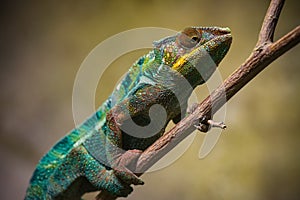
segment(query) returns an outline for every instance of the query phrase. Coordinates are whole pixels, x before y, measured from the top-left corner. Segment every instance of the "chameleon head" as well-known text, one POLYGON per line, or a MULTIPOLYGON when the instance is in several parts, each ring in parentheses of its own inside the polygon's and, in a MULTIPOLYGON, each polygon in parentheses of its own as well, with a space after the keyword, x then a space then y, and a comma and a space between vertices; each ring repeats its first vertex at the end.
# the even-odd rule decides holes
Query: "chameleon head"
POLYGON ((218 65, 224 57, 228 51, 230 47, 232 39, 231 32, 229 28, 214 27, 189 27, 173 36, 171 36, 154 43, 155 48, 160 51, 162 56, 162 60, 163 64, 167 65, 181 74, 194 86, 198 85, 206 81, 212 74, 215 70, 218 65))

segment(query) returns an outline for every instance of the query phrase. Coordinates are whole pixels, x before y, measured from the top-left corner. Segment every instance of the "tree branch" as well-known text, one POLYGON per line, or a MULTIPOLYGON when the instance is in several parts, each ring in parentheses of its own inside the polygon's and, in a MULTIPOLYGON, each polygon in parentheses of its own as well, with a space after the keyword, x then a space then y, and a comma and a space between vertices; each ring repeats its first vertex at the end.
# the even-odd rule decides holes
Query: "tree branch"
POLYGON ((271 1, 268 9, 265 16, 259 35, 259 40, 258 38, 257 46, 262 45, 265 43, 273 42, 273 39, 276 26, 282 9, 284 4, 284 0, 278 0, 274 1, 271 1))
MULTIPOLYGON (((273 42, 274 31, 285 0, 272 0, 265 16, 264 21, 259 36, 258 41, 252 53, 240 67, 228 77, 225 81, 197 106, 193 112, 182 120, 175 126, 147 149, 142 154, 137 163, 136 171, 140 172, 139 176, 148 169, 161 158, 178 144, 191 133, 195 130, 194 126, 199 122, 199 118, 206 116, 208 120, 232 97, 243 87, 265 68, 272 62, 280 56, 295 46, 300 42, 300 26, 298 26, 287 34, 278 40, 273 42), (224 91, 226 95, 226 101, 224 101, 224 91)), ((97 197, 98 200, 112 200, 116 198, 103 191, 97 197)))

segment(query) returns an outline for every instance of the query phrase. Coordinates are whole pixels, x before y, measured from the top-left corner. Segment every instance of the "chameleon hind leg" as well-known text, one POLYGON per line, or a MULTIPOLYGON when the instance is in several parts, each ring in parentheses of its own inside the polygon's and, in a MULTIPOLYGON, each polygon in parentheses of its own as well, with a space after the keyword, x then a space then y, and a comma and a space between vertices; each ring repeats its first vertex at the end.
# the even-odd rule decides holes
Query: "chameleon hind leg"
POLYGON ((89 183, 93 186, 94 190, 89 190, 92 188, 87 188, 87 191, 81 191, 82 195, 86 192, 94 191, 99 190, 105 190, 114 195, 120 197, 125 197, 133 191, 132 187, 124 182, 123 182, 115 175, 113 170, 108 169, 88 153, 84 146, 80 145, 72 150, 66 157, 63 163, 59 166, 55 172, 50 178, 48 189, 50 195, 53 197, 61 196, 62 195, 69 190, 78 190, 83 188, 76 188, 68 187, 74 185, 74 182, 78 181, 80 177, 85 177, 89 183))

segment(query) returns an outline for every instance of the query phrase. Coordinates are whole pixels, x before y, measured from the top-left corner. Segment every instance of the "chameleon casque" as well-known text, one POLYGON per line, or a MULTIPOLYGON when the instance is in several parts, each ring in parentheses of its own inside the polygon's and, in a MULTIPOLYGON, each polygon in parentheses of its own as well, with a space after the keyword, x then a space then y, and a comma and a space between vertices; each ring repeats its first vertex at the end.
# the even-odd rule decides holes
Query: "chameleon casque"
POLYGON ((155 42, 151 51, 136 61, 108 99, 103 103, 93 115, 63 138, 41 159, 34 172, 27 190, 25 199, 70 199, 70 192, 76 192, 80 198, 85 192, 104 190, 117 197, 125 197, 132 192, 131 184, 140 185, 144 183, 129 168, 128 157, 136 157, 162 135, 168 122, 172 120, 177 123, 186 115, 187 101, 193 90, 197 86, 204 83, 213 73, 230 48, 232 37, 229 28, 211 27, 189 27, 175 35, 167 37, 155 42), (131 133, 130 129, 132 122, 139 127, 146 127, 153 122, 155 128, 148 131, 138 131, 138 133, 131 133), (157 104, 164 107, 165 119, 160 118, 160 112, 150 112, 152 106, 157 104), (181 85, 188 83, 189 88, 181 85))

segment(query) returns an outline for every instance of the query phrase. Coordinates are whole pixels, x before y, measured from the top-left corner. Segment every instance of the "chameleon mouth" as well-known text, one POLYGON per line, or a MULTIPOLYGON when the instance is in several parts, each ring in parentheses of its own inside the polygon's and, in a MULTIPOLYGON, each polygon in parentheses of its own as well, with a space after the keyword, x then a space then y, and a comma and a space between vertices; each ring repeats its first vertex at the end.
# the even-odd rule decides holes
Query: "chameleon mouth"
MULTIPOLYGON (((229 49, 232 42, 232 36, 230 32, 222 32, 224 33, 219 35, 218 35, 214 38, 210 40, 203 44, 204 48, 205 46, 208 52, 209 52, 213 50, 219 49, 220 50, 225 49, 229 49)), ((230 31, 230 29, 228 30, 230 31)))
POLYGON ((228 34, 219 35, 214 38, 211 40, 205 43, 203 46, 208 45, 213 49, 217 48, 221 48, 224 47, 225 49, 224 45, 227 45, 227 48, 229 48, 231 44, 232 40, 232 35, 230 33, 226 33, 228 34))
POLYGON ((199 55, 210 55, 211 59, 216 63, 216 67, 226 54, 231 46, 232 40, 231 30, 228 28, 221 28, 218 27, 214 28, 201 28, 201 30, 209 29, 214 35, 214 38, 213 38, 196 48, 191 52, 187 55, 181 56, 171 68, 178 71, 182 69, 187 62, 191 62, 191 63, 199 57, 199 55), (203 53, 204 51, 207 53, 203 53))
POLYGON ((219 35, 204 44, 203 47, 210 57, 214 62, 216 65, 217 66, 225 56, 229 49, 231 45, 232 41, 232 36, 230 32, 230 29, 225 29, 222 35, 219 35))
MULTIPOLYGON (((210 32, 210 33, 215 36, 204 44, 204 45, 208 43, 212 43, 217 41, 218 42, 224 42, 230 45, 232 41, 232 37, 230 28, 226 27, 207 27, 203 28, 200 28, 202 32, 206 30, 210 32)), ((219 43, 215 44, 217 45, 221 44, 219 43)))
POLYGON ((228 27, 199 27, 196 29, 200 32, 206 32, 210 33, 213 37, 209 40, 203 44, 204 46, 208 44, 211 44, 210 47, 213 45, 218 48, 220 47, 219 45, 223 46, 224 45, 229 45, 230 47, 232 40, 231 29, 228 27), (225 44, 222 44, 223 43, 225 44))

